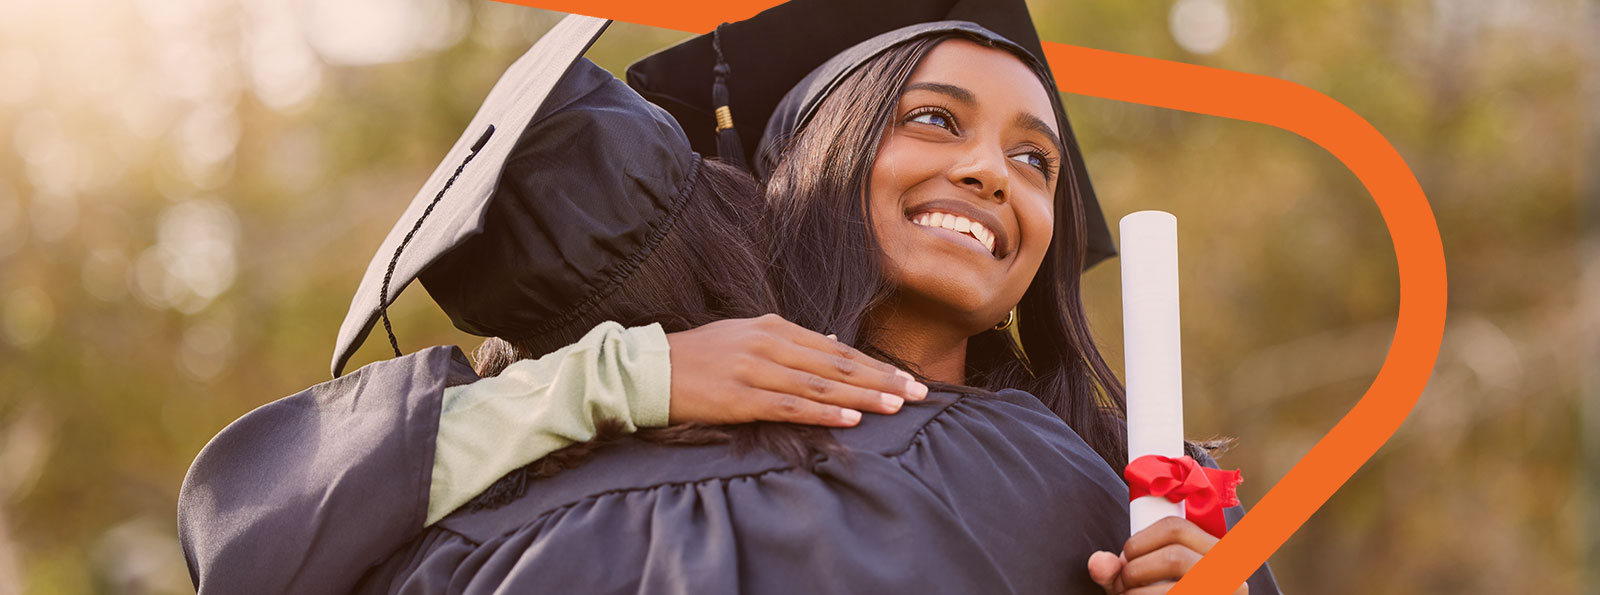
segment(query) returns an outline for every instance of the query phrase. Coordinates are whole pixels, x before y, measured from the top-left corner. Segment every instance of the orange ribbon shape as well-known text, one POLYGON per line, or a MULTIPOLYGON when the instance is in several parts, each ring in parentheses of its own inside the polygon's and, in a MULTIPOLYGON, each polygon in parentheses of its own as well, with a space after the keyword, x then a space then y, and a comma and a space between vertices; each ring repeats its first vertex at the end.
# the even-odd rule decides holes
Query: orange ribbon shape
POLYGON ((1188 455, 1174 458, 1158 455, 1145 455, 1129 463, 1124 474, 1130 485, 1130 502, 1144 496, 1164 497, 1172 503, 1184 502, 1186 518, 1219 539, 1225 535, 1227 528, 1223 512, 1225 508, 1239 505, 1236 488, 1243 481, 1239 470, 1223 470, 1204 467, 1188 455))
MULTIPOLYGON (((1251 511, 1172 590, 1172 595, 1231 591, 1261 565, 1387 441, 1412 410, 1432 372, 1442 340, 1448 292, 1445 259, 1437 223, 1420 185, 1400 154, 1369 122, 1336 100, 1304 86, 1270 77, 1045 41, 1042 47, 1062 92, 1263 124, 1299 135, 1327 151, 1356 176, 1374 200, 1392 237, 1400 287, 1394 336, 1381 369, 1360 401, 1254 505, 1251 511)), ((640 0, 499 0, 505 2, 602 17, 695 33, 707 33, 720 22, 742 20, 782 2, 778 0, 702 0, 668 3, 640 0)))

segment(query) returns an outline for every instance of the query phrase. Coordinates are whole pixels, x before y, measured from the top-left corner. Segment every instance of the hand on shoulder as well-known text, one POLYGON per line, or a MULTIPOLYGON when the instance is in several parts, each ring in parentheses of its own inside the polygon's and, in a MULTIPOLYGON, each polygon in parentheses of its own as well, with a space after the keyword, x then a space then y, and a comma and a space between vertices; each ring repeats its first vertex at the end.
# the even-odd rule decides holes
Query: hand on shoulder
POLYGON ((905 400, 923 400, 929 390, 912 376, 832 338, 801 327, 772 313, 755 318, 723 320, 685 331, 666 334, 670 348, 671 388, 669 419, 671 423, 697 422, 715 424, 773 421, 848 428, 859 423, 863 411, 886 414, 896 413, 905 400))

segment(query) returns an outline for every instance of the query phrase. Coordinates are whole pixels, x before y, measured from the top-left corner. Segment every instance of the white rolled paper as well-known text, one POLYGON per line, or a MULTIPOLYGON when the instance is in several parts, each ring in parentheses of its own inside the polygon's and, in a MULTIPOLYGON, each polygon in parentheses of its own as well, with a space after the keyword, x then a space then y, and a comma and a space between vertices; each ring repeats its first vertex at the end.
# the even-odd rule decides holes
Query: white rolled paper
MULTIPOLYGON (((1182 394, 1176 217, 1163 211, 1139 211, 1123 217, 1120 222, 1128 444, 1129 461, 1152 454, 1174 457, 1183 456, 1182 394)), ((1130 503, 1130 531, 1135 534, 1164 516, 1184 516, 1183 503, 1171 503, 1162 497, 1144 496, 1130 503)))

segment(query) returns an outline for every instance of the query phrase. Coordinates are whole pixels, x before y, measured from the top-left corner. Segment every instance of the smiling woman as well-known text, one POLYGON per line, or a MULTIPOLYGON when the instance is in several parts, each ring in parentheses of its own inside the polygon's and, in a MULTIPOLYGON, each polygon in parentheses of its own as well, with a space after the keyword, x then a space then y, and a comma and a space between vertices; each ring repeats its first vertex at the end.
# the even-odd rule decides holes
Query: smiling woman
MULTIPOLYGON (((970 23, 944 22, 908 27, 858 45, 817 70, 837 77, 836 83, 801 82, 780 104, 772 122, 793 122, 788 130, 768 128, 761 155, 779 155, 768 183, 768 199, 782 225, 771 241, 783 313, 808 327, 833 332, 867 353, 910 369, 924 379, 998 392, 1020 389, 1050 409, 1067 426, 1054 429, 1081 437, 1113 470, 1126 466, 1123 387, 1106 365, 1090 335, 1080 298, 1078 273, 1090 259, 1089 229, 1103 224, 1081 169, 1064 174, 1078 157, 1047 67, 1020 46, 970 23), (816 263, 850 263, 824 273, 816 263), (1019 333, 996 332, 1016 321, 1019 333), (856 66, 829 68, 854 59, 856 66)), ((1103 552, 1089 558, 1090 574, 1109 593, 1180 578, 1215 541, 1188 521, 1175 520, 1133 536, 1119 556, 1103 552)), ((1271 573, 1264 565, 1248 583, 1258 593, 1277 592, 1271 573)), ((1200 444, 1185 445, 1196 459, 1211 461, 1200 444)))
POLYGON ((1020 47, 970 23, 943 22, 908 27, 879 42, 872 59, 840 72, 829 93, 807 98, 804 82, 780 104, 772 120, 795 122, 788 134, 769 130, 760 154, 782 154, 768 179, 768 199, 779 225, 770 243, 782 313, 803 326, 834 333, 868 353, 902 365, 928 379, 995 390, 1014 388, 1029 391, 1066 422, 1115 469, 1125 464, 1122 387, 1101 358, 1089 332, 1079 295, 1077 271, 1090 261, 1089 230, 1102 225, 1085 177, 1075 170, 1064 133, 1066 120, 1045 67, 1020 47), (1015 308, 1019 333, 989 331, 1015 308), (971 237, 972 221, 996 243, 990 253, 971 237))
POLYGON ((996 325, 1022 297, 1051 244, 1059 135, 1043 118, 1054 120, 1049 99, 1032 71, 1008 52, 962 40, 937 45, 918 65, 896 107, 896 119, 885 128, 872 171, 868 199, 874 234, 882 249, 886 276, 895 289, 889 303, 875 311, 872 321, 886 341, 923 326, 930 332, 916 333, 923 347, 902 340, 885 348, 904 357, 920 359, 923 373, 932 379, 965 385, 964 340, 996 325), (940 353, 927 350, 937 343, 954 348, 940 353))

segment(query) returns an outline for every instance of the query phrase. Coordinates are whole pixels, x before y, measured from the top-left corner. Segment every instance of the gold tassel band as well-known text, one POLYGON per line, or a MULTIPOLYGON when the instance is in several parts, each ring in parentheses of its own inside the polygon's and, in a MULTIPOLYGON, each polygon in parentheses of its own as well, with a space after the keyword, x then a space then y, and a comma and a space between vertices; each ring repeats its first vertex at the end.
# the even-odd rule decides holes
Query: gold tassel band
POLYGON ((715 115, 717 122, 716 131, 720 131, 733 128, 733 121, 730 108, 727 106, 722 106, 715 109, 715 115))

